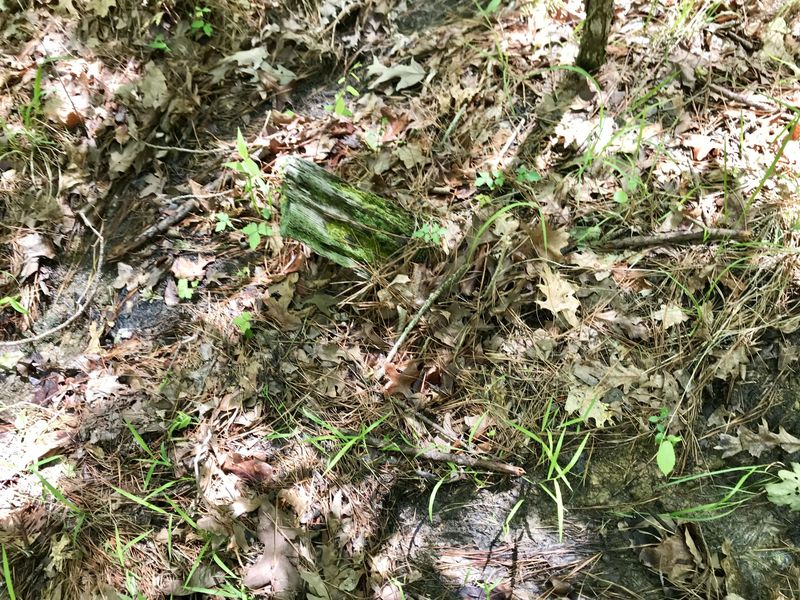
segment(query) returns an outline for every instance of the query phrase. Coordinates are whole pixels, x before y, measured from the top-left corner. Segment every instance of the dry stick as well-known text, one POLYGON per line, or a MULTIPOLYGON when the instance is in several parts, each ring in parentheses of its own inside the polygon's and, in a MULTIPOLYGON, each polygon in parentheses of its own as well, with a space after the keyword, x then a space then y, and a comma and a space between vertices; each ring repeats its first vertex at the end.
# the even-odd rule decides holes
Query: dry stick
MULTIPOLYGON (((397 353, 421 319, 425 315, 442 293, 463 277, 468 270, 480 239, 496 219, 515 208, 522 207, 536 208, 534 204, 524 201, 512 203, 501 208, 493 213, 481 227, 468 247, 465 263, 460 267, 435 289, 406 326, 399 337, 390 350, 385 359, 383 364, 375 373, 377 378, 381 379, 385 373, 385 365, 393 360, 397 353)), ((514 195, 512 194, 501 196, 494 200, 498 201, 514 195)))
POLYGON ((39 341, 56 333, 64 329, 77 319, 85 310, 91 302, 96 292, 105 258, 105 243, 104 236, 91 223, 82 210, 79 214, 86 225, 97 237, 100 245, 98 258, 92 282, 85 296, 84 300, 75 313, 62 323, 46 331, 29 338, 7 341, 0 341, 0 348, 18 346, 39 341))
POLYGON ((183 195, 171 199, 172 201, 190 198, 192 199, 179 207, 174 213, 148 228, 141 234, 130 244, 123 249, 114 253, 111 260, 119 258, 127 253, 135 250, 141 247, 151 239, 157 235, 166 232, 173 225, 179 222, 184 218, 193 210, 198 207, 199 203, 194 194, 183 195))
MULTIPOLYGON (((384 365, 391 362, 410 334, 422 318, 428 311, 443 292, 451 286, 463 276, 469 268, 470 263, 469 259, 451 275, 438 287, 434 290, 404 329, 388 353, 384 361, 384 365)), ((380 366, 376 374, 379 379, 384 375, 384 366, 380 366)))
POLYGON ((765 100, 764 101, 734 91, 714 83, 708 83, 710 89, 731 100, 762 111, 768 112, 772 112, 779 109, 780 107, 765 100))
POLYGON ((467 467, 517 476, 525 475, 525 470, 520 467, 498 461, 476 458, 464 455, 459 455, 430 449, 426 450, 409 446, 402 446, 395 444, 387 444, 382 440, 372 436, 367 436, 366 441, 371 445, 383 451, 397 452, 405 455, 437 462, 445 462, 467 467))
POLYGON ((702 243, 725 239, 740 241, 747 241, 751 239, 751 235, 749 231, 710 228, 699 231, 677 231, 612 240, 602 242, 598 245, 605 249, 628 249, 641 248, 653 246, 702 243))

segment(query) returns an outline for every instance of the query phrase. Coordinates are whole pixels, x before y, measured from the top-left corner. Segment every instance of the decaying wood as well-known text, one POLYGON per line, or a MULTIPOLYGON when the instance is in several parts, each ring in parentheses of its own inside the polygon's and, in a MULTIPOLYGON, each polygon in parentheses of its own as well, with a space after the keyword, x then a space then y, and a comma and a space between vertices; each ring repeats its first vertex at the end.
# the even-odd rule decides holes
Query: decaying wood
POLYGON ((366 265, 374 265, 402 248, 414 231, 414 218, 402 208, 381 197, 353 186, 313 163, 302 159, 290 158, 283 165, 283 183, 281 193, 281 235, 305 243, 317 253, 343 266, 364 274, 366 265))

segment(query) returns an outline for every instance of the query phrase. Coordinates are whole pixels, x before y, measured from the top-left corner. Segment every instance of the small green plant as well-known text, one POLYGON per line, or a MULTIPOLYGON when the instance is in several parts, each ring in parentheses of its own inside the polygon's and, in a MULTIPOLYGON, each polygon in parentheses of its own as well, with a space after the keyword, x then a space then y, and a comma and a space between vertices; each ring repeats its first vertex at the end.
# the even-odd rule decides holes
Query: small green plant
POLYGON ((117 525, 115 523, 115 542, 114 547, 106 541, 105 547, 106 551, 111 553, 115 556, 121 567, 125 572, 125 582, 126 590, 129 596, 120 596, 132 600, 145 600, 138 588, 139 585, 137 576, 131 571, 127 569, 126 564, 127 556, 133 546, 145 539, 152 533, 152 529, 143 533, 126 543, 123 542, 117 525))
POLYGON ((440 224, 433 222, 429 222, 416 229, 412 235, 413 239, 422 239, 426 244, 438 245, 440 244, 447 229, 440 224))
POLYGON ((654 427, 656 431, 655 440, 658 447, 656 458, 657 464, 662 473, 666 476, 670 475, 674 469, 676 462, 675 446, 683 440, 680 436, 672 435, 667 433, 667 428, 669 421, 669 411, 666 407, 662 407, 659 413, 649 417, 649 421, 654 427))
POLYGON ((475 180, 475 186, 478 187, 485 186, 490 190, 501 189, 505 184, 505 172, 495 169, 490 172, 484 171, 477 172, 479 173, 475 180))
POLYGON ((166 444, 162 441, 158 454, 154 453, 129 420, 125 419, 124 422, 137 445, 147 454, 148 458, 139 460, 145 464, 149 464, 148 469, 144 479, 144 490, 147 490, 152 477, 158 467, 162 467, 167 468, 171 467, 171 462, 167 454, 166 444))
POLYGON ((475 0, 478 7, 479 11, 485 18, 491 16, 498 11, 502 3, 502 0, 490 0, 485 7, 481 6, 478 0, 475 0))
POLYGON ((195 6, 193 14, 193 19, 191 23, 191 29, 195 32, 200 32, 207 37, 211 37, 213 34, 213 27, 207 19, 210 18, 211 9, 208 7, 195 6))
POLYGON ((44 490, 69 510, 76 521, 73 531, 73 539, 76 537, 86 519, 86 513, 77 505, 66 497, 62 491, 54 485, 40 473, 41 467, 59 461, 62 457, 58 455, 34 462, 29 468, 31 472, 40 482, 44 490))
POLYGON ((546 479, 538 482, 539 486, 553 501, 556 507, 558 526, 559 540, 563 539, 565 516, 565 509, 561 486, 563 483, 569 490, 573 490, 567 476, 578 462, 583 453, 589 438, 588 432, 582 439, 566 466, 562 467, 560 463, 561 456, 568 429, 574 426, 580 427, 582 421, 581 417, 569 420, 558 425, 554 425, 558 411, 551 396, 546 408, 541 425, 541 436, 535 433, 513 421, 507 421, 508 425, 522 433, 538 445, 543 455, 542 460, 547 463, 548 470, 546 479), (556 435, 557 430, 561 431, 556 435))
POLYGON ((505 537, 509 536, 510 530, 510 525, 514 517, 523 504, 525 499, 519 499, 516 503, 507 516, 503 524, 502 530, 505 537))
POLYGON ((361 81, 356 71, 361 67, 361 63, 357 63, 348 71, 347 75, 340 78, 337 82, 341 87, 335 96, 333 104, 324 106, 325 110, 344 117, 352 117, 353 113, 347 106, 346 99, 348 95, 354 98, 361 96, 359 92, 350 82, 358 83, 361 81))
MULTIPOLYGON (((713 501, 665 513, 671 518, 677 520, 698 522, 715 520, 726 516, 759 495, 754 489, 748 489, 746 485, 750 477, 755 474, 768 475, 769 465, 755 465, 729 468, 710 472, 705 472, 672 479, 663 485, 664 489, 703 480, 711 480, 718 476, 726 476, 736 473, 741 473, 734 486, 717 486, 726 491, 722 497, 713 501)), ((769 497, 770 491, 769 484, 766 488, 769 497)), ((757 488, 760 484, 756 483, 753 487, 757 488)))
POLYGON ((177 280, 177 293, 179 298, 187 300, 190 300, 193 296, 195 290, 199 284, 199 280, 190 280, 183 278, 177 280))
POLYGON ((6 307, 10 307, 17 312, 24 315, 28 314, 28 311, 21 305, 20 301, 21 297, 18 295, 13 297, 7 296, 0 298, 0 311, 4 310, 6 307))
POLYGON ((167 430, 167 434, 170 438, 177 431, 181 431, 186 428, 191 424, 193 420, 191 416, 187 414, 182 411, 178 411, 167 430))
MULTIPOLYGON (((259 166, 251 157, 241 130, 237 128, 237 136, 236 147, 240 160, 227 162, 224 166, 244 175, 245 177, 244 192, 254 209, 258 210, 257 193, 264 197, 267 203, 260 211, 262 217, 266 220, 271 219, 272 209, 272 199, 271 190, 263 178, 259 166)), ((227 226, 233 227, 228 216, 220 216, 225 213, 216 213, 217 220, 216 231, 223 231, 227 226)), ((271 235, 271 229, 260 229, 261 235, 271 235)), ((249 235, 248 231, 243 232, 249 235)))
POLYGON ((147 287, 141 290, 141 297, 143 301, 150 303, 157 301, 163 298, 153 290, 152 287, 147 287))
POLYGON ((31 100, 27 103, 21 106, 19 110, 25 129, 31 131, 33 123, 33 118, 41 114, 42 83, 43 73, 43 64, 37 67, 33 86, 33 90, 31 100))
POLYGON ((383 117, 379 126, 371 128, 363 134, 363 141, 371 151, 376 152, 380 147, 383 134, 384 135, 389 118, 383 117))
POLYGON ((520 184, 535 183, 541 180, 541 175, 537 171, 528 169, 526 166, 523 165, 518 167, 515 174, 515 178, 516 182, 520 184))
POLYGON ((215 227, 215 232, 220 232, 224 231, 229 228, 231 229, 235 229, 230 217, 227 213, 216 213, 215 217, 217 221, 215 227))
POLYGON ((3 575, 7 593, 10 600, 16 600, 15 590, 13 584, 11 568, 6 551, 5 545, 1 545, 2 553, 2 559, 3 575))
POLYGON ((163 35, 164 34, 158 34, 155 39, 151 41, 148 45, 151 49, 160 50, 166 52, 171 52, 171 49, 165 41, 163 35))
POLYGON ((232 320, 233 325, 247 338, 251 337, 253 333, 251 324, 252 320, 252 314, 248 311, 244 311, 232 320))
POLYGON ((457 477, 457 467, 453 464, 449 462, 450 471, 437 481, 432 490, 428 502, 428 511, 429 521, 433 522, 434 507, 437 494, 441 486, 447 481, 451 481, 457 477))
POLYGON ((247 236, 249 248, 254 251, 259 245, 263 237, 272 235, 272 228, 264 222, 257 223, 250 223, 240 230, 247 236))
POLYGON ((337 441, 341 443, 341 446, 335 455, 329 458, 324 474, 328 474, 353 446, 364 443, 371 432, 387 419, 390 413, 385 414, 371 424, 362 426, 361 432, 353 434, 343 432, 331 424, 322 419, 308 408, 303 408, 303 412, 304 416, 319 426, 329 431, 330 433, 305 439, 319 449, 324 451, 319 442, 326 441, 337 441))

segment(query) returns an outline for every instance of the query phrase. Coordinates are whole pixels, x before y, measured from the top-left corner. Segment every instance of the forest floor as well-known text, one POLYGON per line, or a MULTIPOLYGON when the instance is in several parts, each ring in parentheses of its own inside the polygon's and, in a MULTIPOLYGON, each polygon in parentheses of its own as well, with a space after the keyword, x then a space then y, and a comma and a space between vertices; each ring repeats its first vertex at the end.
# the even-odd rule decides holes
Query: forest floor
POLYGON ((0 599, 281 598, 493 598, 800 598, 800 465, 800 382, 796 373, 800 351, 800 2, 618 1, 605 65, 593 76, 573 68, 583 15, 582 2, 323 0, 270 1, 0 0, 0 337, 0 599), (416 229, 401 253, 356 274, 280 233, 281 163, 289 155, 310 161, 416 215, 416 229), (442 292, 392 357, 393 345, 428 299, 442 292), (445 290, 439 286, 461 268, 464 275, 445 290))

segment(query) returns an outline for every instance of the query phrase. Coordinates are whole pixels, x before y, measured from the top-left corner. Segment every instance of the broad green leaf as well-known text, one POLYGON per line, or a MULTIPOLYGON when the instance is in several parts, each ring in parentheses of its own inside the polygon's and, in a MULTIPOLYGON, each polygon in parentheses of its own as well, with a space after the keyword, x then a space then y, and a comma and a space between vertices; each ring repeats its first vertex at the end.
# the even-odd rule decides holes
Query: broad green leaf
POLYGON ((237 137, 236 148, 239 155, 243 160, 249 158, 249 154, 246 142, 239 128, 237 128, 237 137))
POLYGON ((674 447, 671 441, 667 440, 663 440, 659 446, 656 458, 658 467, 664 475, 669 475, 674 469, 676 462, 676 457, 674 447))
POLYGON ((260 169, 255 161, 248 157, 243 159, 242 163, 244 171, 249 177, 253 178, 260 177, 261 173, 260 169))

